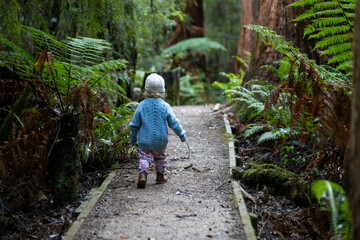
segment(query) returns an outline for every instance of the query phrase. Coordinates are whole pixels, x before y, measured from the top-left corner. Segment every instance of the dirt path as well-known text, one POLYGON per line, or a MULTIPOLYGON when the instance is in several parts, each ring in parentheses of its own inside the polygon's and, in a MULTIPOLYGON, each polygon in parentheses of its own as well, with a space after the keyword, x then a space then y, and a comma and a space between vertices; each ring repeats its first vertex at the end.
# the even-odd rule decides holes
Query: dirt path
POLYGON ((187 132, 188 142, 191 148, 191 158, 187 160, 188 152, 186 143, 181 143, 178 137, 170 129, 169 144, 167 150, 170 182, 166 184, 156 185, 154 165, 149 174, 148 183, 145 189, 136 189, 137 169, 132 165, 119 171, 109 186, 107 191, 102 197, 92 211, 85 222, 77 233, 74 239, 211 239, 245 239, 239 214, 234 206, 232 189, 229 185, 229 169, 227 145, 222 142, 225 133, 222 115, 214 115, 209 106, 182 106, 173 108, 176 115, 180 120, 182 125, 187 132))

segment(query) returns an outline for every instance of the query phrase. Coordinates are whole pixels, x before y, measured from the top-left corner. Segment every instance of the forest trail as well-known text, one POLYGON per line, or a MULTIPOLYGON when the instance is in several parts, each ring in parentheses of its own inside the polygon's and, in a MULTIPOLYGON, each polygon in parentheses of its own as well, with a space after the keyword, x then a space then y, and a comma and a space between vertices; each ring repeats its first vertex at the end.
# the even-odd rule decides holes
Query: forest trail
POLYGON ((186 106, 172 107, 186 132, 191 151, 191 156, 188 160, 188 149, 186 144, 181 142, 171 129, 169 133, 169 144, 167 148, 168 162, 168 168, 170 180, 167 184, 155 185, 155 171, 153 165, 149 173, 148 182, 145 189, 136 189, 136 182, 138 177, 137 170, 134 163, 126 166, 119 170, 100 199, 76 234, 74 239, 245 239, 240 216, 233 200, 233 191, 229 183, 230 178, 229 173, 228 150, 222 114, 213 113, 211 106, 186 106))

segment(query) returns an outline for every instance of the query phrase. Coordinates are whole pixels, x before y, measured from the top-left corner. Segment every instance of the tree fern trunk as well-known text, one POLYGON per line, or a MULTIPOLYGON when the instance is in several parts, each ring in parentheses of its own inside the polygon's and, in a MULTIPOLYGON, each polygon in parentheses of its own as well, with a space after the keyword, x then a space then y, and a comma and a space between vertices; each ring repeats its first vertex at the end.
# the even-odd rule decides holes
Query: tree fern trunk
POLYGON ((72 115, 62 115, 60 122, 60 129, 57 141, 52 150, 49 159, 49 166, 48 166, 52 192, 54 196, 54 200, 57 204, 62 205, 78 198, 79 190, 79 177, 81 169, 80 155, 78 143, 75 140, 78 134, 78 122, 72 115))
POLYGON ((350 180, 350 208, 352 212, 352 235, 354 240, 360 239, 360 171, 360 1, 358 0, 356 6, 355 29, 354 39, 353 43, 354 63, 353 81, 354 85, 353 94, 352 119, 351 152, 350 162, 348 167, 349 171, 348 177, 350 180))

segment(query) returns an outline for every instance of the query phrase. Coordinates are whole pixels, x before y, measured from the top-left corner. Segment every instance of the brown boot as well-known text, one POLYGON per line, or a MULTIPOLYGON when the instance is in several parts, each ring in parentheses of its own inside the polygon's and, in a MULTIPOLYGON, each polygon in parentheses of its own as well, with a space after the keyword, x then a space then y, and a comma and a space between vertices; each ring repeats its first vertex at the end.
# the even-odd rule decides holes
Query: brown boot
POLYGON ((157 184, 159 184, 166 183, 168 180, 167 176, 164 174, 157 172, 156 183, 157 184))
POLYGON ((139 179, 137 185, 138 188, 145 188, 147 180, 147 172, 143 171, 139 174, 139 179))

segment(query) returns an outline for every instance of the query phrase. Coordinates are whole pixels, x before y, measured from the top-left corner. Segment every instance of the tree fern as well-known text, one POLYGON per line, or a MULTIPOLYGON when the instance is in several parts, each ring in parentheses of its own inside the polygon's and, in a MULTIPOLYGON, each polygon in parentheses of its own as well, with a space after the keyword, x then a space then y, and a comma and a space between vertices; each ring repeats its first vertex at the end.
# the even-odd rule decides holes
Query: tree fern
POLYGON ((193 51, 200 51, 204 53, 208 53, 211 51, 226 51, 227 49, 221 44, 215 41, 208 38, 202 37, 204 38, 192 38, 185 40, 179 42, 164 50, 165 54, 166 53, 176 54, 180 52, 193 51))
POLYGON ((311 23, 304 29, 304 36, 308 36, 309 38, 320 39, 315 45, 315 49, 320 48, 326 48, 320 55, 327 55, 331 56, 327 64, 335 64, 339 67, 335 69, 345 71, 349 76, 352 75, 352 66, 349 60, 352 59, 352 48, 351 44, 354 32, 355 0, 300 0, 288 5, 291 6, 299 7, 310 6, 310 8, 294 20, 295 21, 311 20, 311 23))
POLYGON ((35 58, 28 53, 20 47, 17 45, 6 39, 4 36, 0 35, 0 44, 7 47, 6 50, 4 47, 3 49, 0 53, 0 66, 3 66, 11 70, 16 72, 21 75, 28 75, 29 72, 31 72, 36 62, 35 58))

